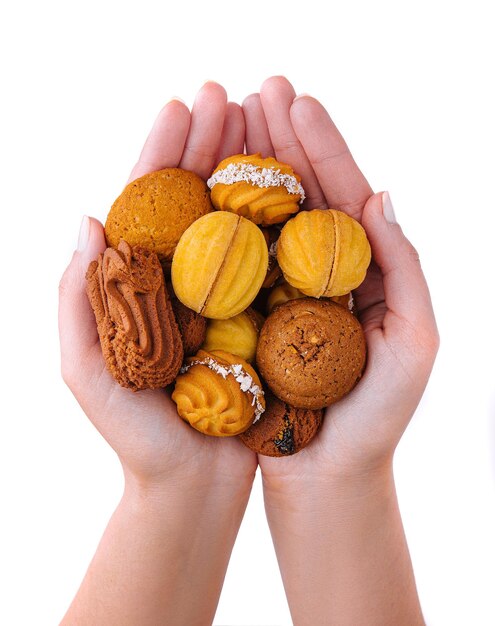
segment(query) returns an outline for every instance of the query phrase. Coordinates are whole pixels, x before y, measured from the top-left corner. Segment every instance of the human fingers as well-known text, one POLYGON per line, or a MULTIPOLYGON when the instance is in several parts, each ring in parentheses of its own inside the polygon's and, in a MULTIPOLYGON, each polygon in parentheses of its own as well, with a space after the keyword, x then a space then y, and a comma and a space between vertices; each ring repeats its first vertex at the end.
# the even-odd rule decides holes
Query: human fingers
POLYGON ((271 142, 270 136, 259 93, 253 93, 246 97, 242 104, 242 108, 245 120, 246 132, 246 150, 247 154, 251 154, 260 153, 263 158, 274 156, 275 152, 271 142))
POLYGON ((99 342, 95 319, 86 292, 86 273, 89 263, 96 259, 106 248, 106 244, 103 226, 96 219, 85 216, 82 221, 77 249, 74 253, 72 259, 61 280, 59 288, 59 329, 61 352, 61 361, 63 377, 69 385, 75 377, 82 377, 84 370, 83 365, 87 359, 90 352, 99 342))
POLYGON ((233 102, 228 102, 227 105, 223 129, 215 165, 227 157, 237 154, 243 153, 245 136, 245 124, 244 117, 241 106, 233 102))
POLYGON ((309 96, 300 96, 294 100, 290 109, 290 118, 295 133, 307 156, 316 175, 329 207, 344 211, 356 219, 360 220, 364 204, 373 192, 368 182, 357 166, 342 136, 324 108, 317 100, 309 96))
POLYGON ((301 177, 306 196, 305 207, 309 209, 326 206, 325 197, 311 164, 295 132, 291 121, 290 112, 296 94, 291 84, 285 77, 275 76, 264 81, 260 91, 261 102, 266 119, 271 140, 277 160, 290 164, 301 177))
POLYGON ((365 205, 362 216, 362 222, 371 245, 373 258, 382 273, 384 295, 386 310, 382 324, 385 339, 399 335, 403 337, 405 332, 421 346, 429 348, 435 353, 438 346, 438 335, 429 290, 420 263, 417 251, 405 236, 397 223, 388 191, 372 196, 365 205))
POLYGON ((180 168, 194 172, 204 179, 208 178, 216 164, 215 160, 219 150, 227 106, 227 95, 224 88, 217 83, 209 81, 201 88, 196 97, 191 114, 191 123, 184 150, 180 163, 180 168))
POLYGON ((145 174, 169 167, 177 167, 181 159, 190 126, 191 116, 187 106, 178 99, 173 99, 162 108, 155 122, 145 143, 137 163, 134 167, 129 178, 129 183, 145 174))

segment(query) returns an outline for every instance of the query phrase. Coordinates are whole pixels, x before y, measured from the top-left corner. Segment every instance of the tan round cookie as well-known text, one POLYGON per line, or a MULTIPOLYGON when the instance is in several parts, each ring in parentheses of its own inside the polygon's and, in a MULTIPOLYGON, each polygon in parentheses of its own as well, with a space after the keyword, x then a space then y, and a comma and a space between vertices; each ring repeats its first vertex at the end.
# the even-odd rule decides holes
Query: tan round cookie
POLYGON ((255 452, 266 456, 279 457, 295 454, 308 445, 317 433, 322 421, 323 411, 318 410, 295 408, 280 400, 268 391, 265 391, 266 408, 260 419, 238 436, 245 445, 255 452))
POLYGON ((345 308, 331 301, 324 301, 313 298, 305 298, 289 301, 277 307, 268 317, 259 336, 256 361, 258 368, 266 383, 277 397, 295 407, 317 409, 327 406, 340 399, 351 390, 359 379, 365 364, 366 348, 363 330, 358 320, 345 308))
POLYGON ((108 244, 116 249, 122 238, 132 246, 139 245, 156 253, 161 261, 171 261, 174 252, 181 235, 194 221, 213 210, 207 186, 203 180, 194 173, 177 168, 166 168, 143 176, 128 184, 110 209, 105 226, 105 232, 108 244))

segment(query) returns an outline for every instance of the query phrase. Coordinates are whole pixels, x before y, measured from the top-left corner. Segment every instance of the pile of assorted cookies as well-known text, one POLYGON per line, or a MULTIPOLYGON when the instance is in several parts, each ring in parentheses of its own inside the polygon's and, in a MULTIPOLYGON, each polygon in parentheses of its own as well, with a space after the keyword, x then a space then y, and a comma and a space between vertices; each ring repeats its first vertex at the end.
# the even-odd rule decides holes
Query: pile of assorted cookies
POLYGON ((220 437, 237 435, 250 449, 267 456, 284 456, 298 452, 313 439, 322 421, 324 408, 339 400, 353 388, 361 376, 366 360, 366 344, 361 326, 354 314, 352 292, 364 279, 372 253, 362 225, 340 211, 324 209, 300 210, 305 195, 298 175, 287 165, 259 155, 235 155, 220 162, 206 183, 194 173, 172 167, 143 176, 129 184, 111 207, 105 226, 108 249, 87 268, 87 291, 95 316, 106 366, 120 385, 135 391, 173 386, 172 395, 180 417, 201 433, 220 437))

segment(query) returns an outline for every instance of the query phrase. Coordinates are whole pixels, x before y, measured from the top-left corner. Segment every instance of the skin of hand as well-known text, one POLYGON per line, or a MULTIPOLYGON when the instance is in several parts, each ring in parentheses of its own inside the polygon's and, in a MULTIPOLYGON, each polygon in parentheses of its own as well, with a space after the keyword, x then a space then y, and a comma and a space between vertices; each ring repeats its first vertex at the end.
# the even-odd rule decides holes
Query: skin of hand
POLYGON ((304 208, 331 208, 344 211, 362 223, 371 245, 373 260, 364 282, 354 294, 357 312, 365 333, 368 353, 365 373, 352 393, 328 408, 319 434, 306 448, 290 458, 258 457, 263 477, 266 510, 295 624, 361 624, 372 625, 423 624, 393 484, 392 460, 397 445, 420 400, 429 377, 440 342, 429 295, 417 253, 397 223, 388 192, 375 194, 352 158, 347 145, 322 105, 307 94, 297 97, 293 87, 284 77, 272 77, 264 82, 259 94, 251 94, 244 102, 247 153, 259 152, 290 164, 301 176, 307 197, 304 208), (395 593, 402 594, 403 601, 394 604, 389 597, 395 593))
MULTIPOLYGON (((94 317, 85 292, 87 267, 106 247, 103 226, 95 219, 85 217, 82 223, 78 247, 60 283, 59 321, 62 375, 87 416, 118 455, 125 475, 124 496, 104 536, 84 581, 63 623, 148 624, 166 623, 183 624, 208 624, 213 617, 231 550, 246 506, 257 465, 257 456, 235 439, 207 437, 195 431, 178 418, 175 405, 164 390, 149 390, 133 393, 119 386, 106 369, 101 351, 94 317), (201 589, 201 593, 190 594, 190 588, 201 589)), ((149 172, 168 167, 182 167, 206 178, 219 160, 229 154, 243 152, 245 129, 241 106, 227 102, 225 90, 216 83, 208 82, 199 90, 191 112, 179 99, 171 100, 160 112, 128 182, 149 172)))

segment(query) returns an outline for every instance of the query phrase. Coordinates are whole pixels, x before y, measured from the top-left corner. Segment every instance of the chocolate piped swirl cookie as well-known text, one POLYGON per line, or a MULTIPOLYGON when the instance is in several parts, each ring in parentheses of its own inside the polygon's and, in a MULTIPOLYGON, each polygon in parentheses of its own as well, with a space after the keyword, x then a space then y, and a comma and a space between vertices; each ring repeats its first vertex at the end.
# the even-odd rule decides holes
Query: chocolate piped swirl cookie
POLYGON ((108 369, 119 384, 135 391, 144 389, 165 387, 175 380, 183 359, 182 340, 165 286, 163 272, 156 254, 138 246, 131 248, 125 241, 121 241, 117 249, 109 248, 89 265, 86 276, 88 296, 95 315, 103 354, 108 369))

